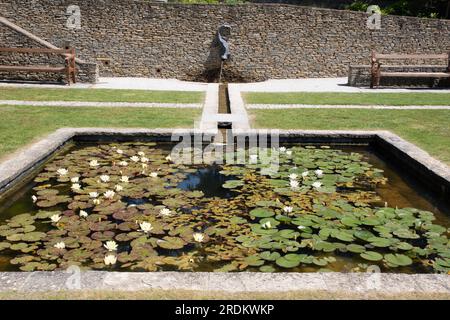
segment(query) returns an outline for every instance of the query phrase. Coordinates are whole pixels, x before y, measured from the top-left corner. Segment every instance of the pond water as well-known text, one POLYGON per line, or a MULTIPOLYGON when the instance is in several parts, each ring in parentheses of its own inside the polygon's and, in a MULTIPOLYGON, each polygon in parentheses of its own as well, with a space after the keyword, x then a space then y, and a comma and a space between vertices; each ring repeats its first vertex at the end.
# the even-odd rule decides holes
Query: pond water
POLYGON ((246 165, 228 164, 177 165, 168 156, 171 144, 137 143, 78 144, 58 154, 40 169, 26 185, 0 201, 0 271, 23 271, 63 269, 74 264, 86 269, 124 271, 196 271, 315 272, 319 271, 362 272, 376 268, 383 272, 428 273, 448 273, 450 269, 450 245, 449 241, 450 209, 441 202, 428 196, 426 190, 406 180, 366 147, 287 145, 279 150, 272 150, 270 156, 279 156, 279 170, 263 174, 269 156, 259 150, 245 151, 251 163, 246 165))

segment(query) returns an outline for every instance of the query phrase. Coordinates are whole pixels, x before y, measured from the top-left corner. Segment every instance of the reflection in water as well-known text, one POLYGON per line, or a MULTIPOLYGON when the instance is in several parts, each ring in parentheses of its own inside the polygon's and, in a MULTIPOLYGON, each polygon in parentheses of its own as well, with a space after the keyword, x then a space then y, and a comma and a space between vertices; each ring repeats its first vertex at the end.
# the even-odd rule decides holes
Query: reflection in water
POLYGON ((202 191, 206 197, 210 197, 231 198, 235 193, 221 186, 228 180, 234 179, 234 176, 225 176, 219 173, 220 169, 216 166, 209 166, 198 170, 194 173, 188 175, 185 180, 179 183, 177 187, 183 190, 193 191, 196 190, 202 191))

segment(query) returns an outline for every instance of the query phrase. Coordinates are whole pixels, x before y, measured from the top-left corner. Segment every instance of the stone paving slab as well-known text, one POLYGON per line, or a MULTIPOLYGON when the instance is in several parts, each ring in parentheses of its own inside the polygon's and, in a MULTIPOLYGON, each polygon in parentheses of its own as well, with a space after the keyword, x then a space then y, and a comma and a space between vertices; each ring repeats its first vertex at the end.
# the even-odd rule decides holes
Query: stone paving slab
POLYGON ((247 104, 246 107, 248 109, 376 109, 383 110, 381 109, 394 110, 450 110, 450 106, 402 106, 368 105, 315 105, 293 104, 247 104))
POLYGON ((13 100, 0 100, 0 105, 4 105, 13 106, 17 105, 22 106, 44 106, 67 107, 108 107, 131 108, 201 108, 204 106, 199 103, 142 103, 118 102, 97 102, 75 101, 35 101, 13 100))
POLYGON ((53 272, 0 272, 0 292, 38 292, 84 290, 107 290, 136 291, 152 289, 177 290, 218 291, 233 293, 262 292, 316 291, 338 292, 342 293, 369 292, 376 292, 382 294, 418 293, 425 294, 450 294, 450 277, 446 275, 426 274, 354 273, 271 273, 247 272, 232 273, 196 272, 126 272, 86 271, 78 273, 59 271, 53 272))

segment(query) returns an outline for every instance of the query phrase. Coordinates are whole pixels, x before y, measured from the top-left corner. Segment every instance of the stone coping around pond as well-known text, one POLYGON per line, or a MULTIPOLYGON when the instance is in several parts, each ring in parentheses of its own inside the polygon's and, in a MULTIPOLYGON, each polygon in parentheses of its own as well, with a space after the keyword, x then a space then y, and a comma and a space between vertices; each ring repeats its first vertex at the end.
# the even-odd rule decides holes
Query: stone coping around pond
POLYGON ((357 273, 340 273, 336 272, 324 273, 283 273, 241 272, 228 273, 214 272, 136 272, 78 271, 74 268, 67 271, 40 272, 0 272, 0 292, 41 292, 74 291, 80 290, 87 291, 101 290, 106 291, 138 291, 155 289, 164 290, 189 290, 210 292, 215 291, 232 293, 259 292, 270 292, 277 293, 293 291, 324 291, 329 293, 352 294, 359 293, 363 299, 365 295, 377 293, 390 295, 413 294, 439 294, 450 295, 450 279, 449 275, 429 274, 357 273))
POLYGON ((55 107, 75 107, 79 108, 88 107, 96 107, 119 108, 192 108, 199 109, 204 106, 200 103, 175 103, 131 102, 101 102, 79 101, 36 101, 14 100, 0 100, 0 105, 15 106, 55 107))

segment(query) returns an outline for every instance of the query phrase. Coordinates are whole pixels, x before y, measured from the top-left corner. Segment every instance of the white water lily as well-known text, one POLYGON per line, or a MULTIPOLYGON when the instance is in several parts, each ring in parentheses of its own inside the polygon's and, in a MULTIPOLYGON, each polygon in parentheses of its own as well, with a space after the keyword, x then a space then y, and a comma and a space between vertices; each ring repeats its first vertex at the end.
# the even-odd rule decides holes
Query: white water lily
POLYGON ((112 199, 115 195, 115 192, 111 190, 109 190, 104 193, 104 197, 108 199, 112 199))
POLYGON ((61 168, 57 170, 57 173, 60 175, 58 176, 63 176, 67 175, 69 171, 68 170, 64 168, 61 168))
POLYGON ((143 169, 145 169, 149 166, 145 163, 141 163, 143 164, 141 165, 143 169))
POLYGON ((92 198, 96 198, 100 195, 96 192, 89 192, 89 197, 92 198))
POLYGON ((139 157, 137 156, 134 156, 130 157, 130 160, 134 162, 138 162, 139 161, 139 157))
POLYGON ((296 180, 298 177, 298 175, 294 173, 293 173, 289 175, 289 179, 292 180, 296 180))
POLYGON ((101 200, 99 199, 93 199, 93 204, 95 205, 99 205, 101 202, 101 200))
POLYGON ((250 161, 248 162, 252 163, 256 163, 258 159, 258 155, 249 155, 249 159, 250 161))
POLYGON ((286 147, 280 147, 279 150, 279 152, 283 153, 286 152, 286 147))
POLYGON ((31 200, 32 198, 33 203, 36 203, 38 199, 37 196, 33 195, 32 194, 31 200))
POLYGON ((124 161, 120 161, 119 164, 121 166, 127 166, 128 164, 128 162, 124 161))
POLYGON ((59 249, 65 249, 65 243, 62 241, 57 243, 53 246, 56 248, 59 249))
POLYGON ((121 176, 121 177, 120 181, 124 183, 128 183, 129 181, 129 177, 127 176, 121 176))
POLYGON ((309 171, 305 171, 302 173, 302 177, 307 177, 309 175, 309 171))
POLYGON ((297 227, 299 230, 302 230, 306 228, 307 227, 301 225, 297 227))
POLYGON ((123 150, 119 149, 118 149, 115 151, 119 154, 123 154, 123 150))
POLYGON ((317 189, 321 188, 322 184, 322 183, 317 181, 313 183, 312 186, 317 189))
POLYGON ((50 217, 50 218, 53 223, 56 223, 60 221, 61 217, 59 214, 55 214, 50 217))
POLYGON ((124 188, 120 185, 116 185, 115 187, 115 191, 118 192, 123 191, 124 188))
POLYGON ((109 251, 116 251, 118 247, 117 243, 113 240, 109 241, 107 241, 104 245, 105 248, 109 251))
POLYGON ((158 173, 156 172, 151 172, 150 175, 150 177, 155 178, 159 177, 158 176, 158 173))
POLYGON ((294 189, 299 187, 299 182, 296 180, 290 180, 290 187, 294 189))
POLYGON ((117 257, 115 255, 109 254, 104 257, 104 261, 105 265, 114 265, 117 261, 117 257))
POLYGON ((293 209, 293 207, 289 206, 285 206, 283 209, 284 212, 287 213, 292 213, 293 209))
POLYGON ((109 182, 110 180, 110 179, 109 175, 101 175, 100 178, 101 181, 105 183, 109 182))
POLYGON ((139 223, 139 225, 141 229, 144 233, 147 233, 154 229, 153 228, 152 224, 148 222, 143 222, 139 223))
POLYGON ((99 164, 97 160, 91 160, 89 163, 89 164, 91 167, 95 167, 99 166, 99 164))
POLYGON ((89 215, 88 214, 86 211, 82 210, 80 210, 79 215, 81 217, 85 218, 89 215))
POLYGON ((314 171, 317 177, 321 178, 323 175, 323 170, 318 169, 314 171))
POLYGON ((194 232, 193 237, 196 242, 203 242, 205 237, 204 234, 200 233, 195 233, 194 232))
POLYGON ((272 228, 272 226, 270 222, 271 221, 268 221, 264 223, 260 226, 264 229, 268 229, 272 228))
POLYGON ((72 183, 78 183, 79 181, 79 177, 72 177, 71 180, 72 183))
POLYGON ((165 157, 166 162, 167 161, 171 161, 172 159, 170 155, 169 155, 165 157))
POLYGON ((293 152, 291 150, 287 150, 286 153, 286 155, 291 156, 293 152))
POLYGON ((145 156, 145 153, 141 151, 137 153, 139 154, 138 155, 142 157, 145 156))
POLYGON ((159 214, 163 216, 170 216, 171 214, 171 210, 167 208, 164 208, 160 210, 159 214))
POLYGON ((77 183, 73 183, 75 184, 72 184, 71 189, 77 191, 77 190, 81 190, 81 185, 77 183))
POLYGON ((145 157, 141 157, 141 159, 140 159, 142 163, 146 163, 149 162, 149 159, 145 157))

